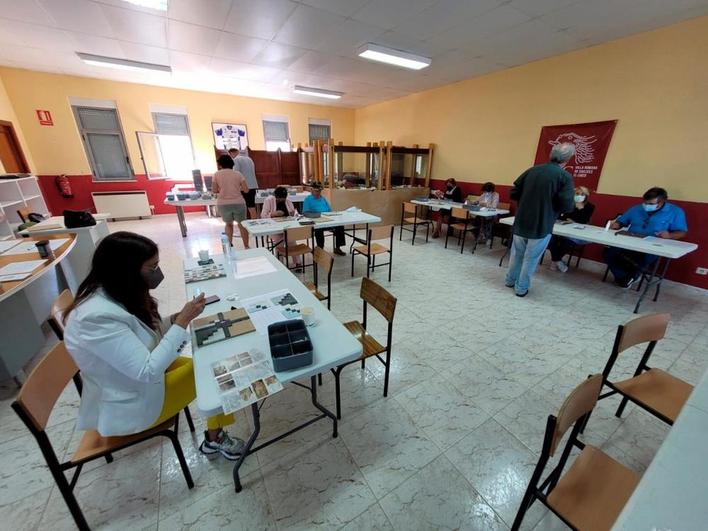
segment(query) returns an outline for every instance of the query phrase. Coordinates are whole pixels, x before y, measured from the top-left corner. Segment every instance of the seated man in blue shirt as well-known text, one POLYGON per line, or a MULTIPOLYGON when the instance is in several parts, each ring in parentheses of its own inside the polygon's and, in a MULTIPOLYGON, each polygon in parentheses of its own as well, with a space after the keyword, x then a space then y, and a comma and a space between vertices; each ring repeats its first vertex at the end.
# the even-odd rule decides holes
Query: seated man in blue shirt
MULTIPOLYGON (((643 203, 632 207, 616 219, 611 226, 612 229, 626 228, 628 232, 644 236, 652 236, 668 239, 682 239, 686 234, 688 229, 684 211, 680 207, 667 202, 668 194, 663 188, 654 187, 646 191, 643 196, 643 203)), ((611 271, 617 284, 623 287, 628 288, 640 278, 642 272, 648 270, 657 260, 657 256, 611 247, 604 250, 603 256, 611 271)))
MULTIPOLYGON (((311 195, 305 198, 303 205, 303 213, 310 212, 331 212, 332 210, 330 205, 326 198, 321 195, 322 185, 316 182, 311 185, 311 195)), ((339 248, 346 244, 345 234, 343 226, 338 226, 331 229, 334 233, 335 240, 334 253, 341 256, 347 255, 339 248)), ((316 244, 320 248, 324 247, 324 229, 317 229, 314 231, 316 244)))

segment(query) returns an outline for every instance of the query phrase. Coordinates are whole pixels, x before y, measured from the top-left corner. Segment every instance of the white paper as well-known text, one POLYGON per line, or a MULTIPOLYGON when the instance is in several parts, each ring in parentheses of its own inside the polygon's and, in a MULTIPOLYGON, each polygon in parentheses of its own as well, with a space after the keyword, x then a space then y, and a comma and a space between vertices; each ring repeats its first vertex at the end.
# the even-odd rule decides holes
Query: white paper
POLYGON ((300 302, 287 290, 280 290, 243 300, 241 304, 249 315, 253 324, 258 332, 262 335, 267 334, 269 325, 278 322, 293 319, 301 318, 300 313, 300 302))
POLYGON ((276 268, 264 257, 259 257, 255 258, 250 258, 235 261, 235 279, 241 279, 276 272, 276 268))
MULTIPOLYGON (((20 243, 4 253, 5 256, 32 253, 38 253, 36 245, 37 241, 33 240, 29 240, 20 243)), ((55 251, 70 239, 62 238, 59 239, 55 239, 49 240, 49 245, 52 251, 55 251)))
POLYGON ((7 251, 17 245, 21 243, 21 241, 17 240, 8 240, 6 241, 0 241, 0 254, 1 254, 7 251))
POLYGON ((21 273, 23 274, 19 274, 0 276, 0 282, 4 282, 17 281, 23 280, 31 275, 30 273, 21 273))
POLYGON ((0 276, 15 275, 26 273, 30 273, 48 261, 46 260, 31 260, 27 261, 16 262, 5 265, 0 269, 0 276))

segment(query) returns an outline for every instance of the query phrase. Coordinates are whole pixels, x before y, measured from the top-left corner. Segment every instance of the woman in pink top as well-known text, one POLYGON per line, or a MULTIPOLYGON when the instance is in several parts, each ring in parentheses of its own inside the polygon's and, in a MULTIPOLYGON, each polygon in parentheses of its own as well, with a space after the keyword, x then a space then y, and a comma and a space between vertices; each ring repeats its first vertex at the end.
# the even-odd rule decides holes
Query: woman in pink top
MULTIPOLYGON (((287 188, 283 186, 278 186, 274 191, 273 195, 266 198, 264 202, 261 214, 261 218, 270 218, 294 216, 298 213, 288 196, 287 188)), ((282 233, 270 236, 274 246, 284 251, 283 241, 284 237, 282 233)), ((301 261, 300 256, 294 256, 294 261, 297 267, 296 270, 301 271, 301 261)))
POLYGON ((240 172, 233 170, 234 162, 228 155, 222 155, 217 160, 218 171, 213 175, 212 190, 217 196, 217 206, 220 214, 225 224, 225 230, 229 243, 233 246, 232 242, 234 229, 233 223, 237 222, 245 250, 249 248, 249 235, 242 223, 246 218, 246 204, 242 194, 249 191, 245 178, 240 172))

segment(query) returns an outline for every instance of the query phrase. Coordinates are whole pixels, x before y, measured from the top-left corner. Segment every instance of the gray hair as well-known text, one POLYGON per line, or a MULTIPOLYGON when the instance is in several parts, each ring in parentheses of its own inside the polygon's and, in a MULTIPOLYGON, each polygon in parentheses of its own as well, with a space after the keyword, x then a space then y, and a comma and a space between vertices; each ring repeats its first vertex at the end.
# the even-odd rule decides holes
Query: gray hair
POLYGON ((571 143, 561 143, 553 145, 550 154, 550 162, 561 163, 568 161, 575 153, 575 145, 571 143))

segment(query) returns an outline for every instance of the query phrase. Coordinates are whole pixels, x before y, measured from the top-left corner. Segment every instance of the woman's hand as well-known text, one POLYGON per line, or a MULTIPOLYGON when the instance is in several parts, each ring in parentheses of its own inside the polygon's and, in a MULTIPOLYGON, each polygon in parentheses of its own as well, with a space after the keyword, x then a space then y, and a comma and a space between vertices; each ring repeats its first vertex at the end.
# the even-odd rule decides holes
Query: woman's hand
POLYGON ((183 308, 176 316, 173 323, 185 329, 186 329, 194 318, 200 315, 204 309, 205 305, 205 294, 203 293, 196 297, 186 303, 183 308))
POLYGON ((284 216, 283 212, 279 210, 275 211, 271 214, 271 217, 280 217, 284 216))

